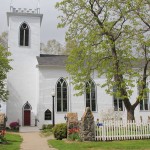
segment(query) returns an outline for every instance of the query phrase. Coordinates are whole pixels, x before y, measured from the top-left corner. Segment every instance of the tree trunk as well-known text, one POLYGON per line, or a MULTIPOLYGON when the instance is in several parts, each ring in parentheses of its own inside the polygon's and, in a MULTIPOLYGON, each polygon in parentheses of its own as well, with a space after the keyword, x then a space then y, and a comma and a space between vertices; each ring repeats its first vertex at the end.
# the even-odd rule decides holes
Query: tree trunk
POLYGON ((132 107, 128 110, 127 108, 127 120, 133 121, 134 120, 135 120, 134 114, 134 110, 136 110, 132 107))

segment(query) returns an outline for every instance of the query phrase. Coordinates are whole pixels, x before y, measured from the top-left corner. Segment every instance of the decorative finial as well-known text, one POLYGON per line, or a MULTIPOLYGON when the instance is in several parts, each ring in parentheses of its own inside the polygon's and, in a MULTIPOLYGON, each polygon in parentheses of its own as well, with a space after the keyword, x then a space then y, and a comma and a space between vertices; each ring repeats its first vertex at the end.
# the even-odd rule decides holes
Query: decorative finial
POLYGON ((13 0, 11 0, 10 7, 10 11, 12 11, 13 7, 13 0))
POLYGON ((37 7, 38 8, 40 8, 40 0, 38 0, 37 7))
POLYGON ((38 0, 37 7, 37 13, 40 13, 40 0, 38 0))

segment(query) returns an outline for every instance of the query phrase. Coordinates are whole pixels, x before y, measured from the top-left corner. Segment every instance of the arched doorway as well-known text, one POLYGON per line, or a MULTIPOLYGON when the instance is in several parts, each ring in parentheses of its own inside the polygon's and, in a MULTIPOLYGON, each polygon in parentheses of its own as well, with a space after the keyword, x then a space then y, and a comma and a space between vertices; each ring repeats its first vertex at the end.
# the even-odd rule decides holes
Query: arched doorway
POLYGON ((31 124, 31 112, 32 108, 28 101, 24 104, 23 109, 23 125, 26 126, 30 126, 31 124))

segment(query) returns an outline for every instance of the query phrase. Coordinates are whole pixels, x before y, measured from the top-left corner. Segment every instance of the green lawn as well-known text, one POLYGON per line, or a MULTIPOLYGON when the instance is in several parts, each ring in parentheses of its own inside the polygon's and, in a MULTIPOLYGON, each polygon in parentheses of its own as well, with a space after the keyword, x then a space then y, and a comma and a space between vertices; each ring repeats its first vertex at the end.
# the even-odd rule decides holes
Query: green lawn
POLYGON ((52 131, 52 129, 43 129, 45 130, 41 130, 41 135, 47 137, 53 134, 52 131))
POLYGON ((53 147, 58 149, 59 150, 134 150, 132 149, 137 150, 150 150, 150 140, 139 140, 123 141, 119 141, 103 142, 98 141, 100 142, 66 142, 63 140, 49 140, 48 143, 53 147))
POLYGON ((0 144, 0 150, 20 150, 20 145, 22 141, 22 137, 21 139, 20 135, 12 134, 6 134, 5 137, 8 143, 9 144, 0 144))

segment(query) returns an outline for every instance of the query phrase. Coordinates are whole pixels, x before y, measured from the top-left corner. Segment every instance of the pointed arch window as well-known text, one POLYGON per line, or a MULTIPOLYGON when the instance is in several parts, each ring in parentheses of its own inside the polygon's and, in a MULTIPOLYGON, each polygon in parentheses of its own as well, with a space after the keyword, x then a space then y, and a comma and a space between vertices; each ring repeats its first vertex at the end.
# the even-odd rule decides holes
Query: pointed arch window
POLYGON ((23 23, 20 27, 20 46, 29 46, 29 26, 25 23, 23 23))
POLYGON ((52 116, 51 112, 48 108, 45 112, 45 120, 51 120, 51 116, 52 116))
POLYGON ((60 78, 57 83, 57 112, 67 112, 68 108, 68 90, 66 81, 62 78, 60 78))
POLYGON ((86 107, 91 107, 89 108, 93 111, 96 111, 96 104, 97 106, 96 97, 96 88, 95 84, 92 80, 88 80, 90 81, 86 82, 86 107))
POLYGON ((26 110, 32 110, 32 108, 28 101, 24 104, 23 109, 26 110))
MULTIPOLYGON (((148 89, 144 91, 143 98, 140 102, 140 110, 142 111, 146 111, 150 110, 150 106, 149 95, 148 87, 148 83, 146 83, 146 87, 144 88, 148 89)), ((138 94, 139 96, 140 92, 142 89, 140 85, 138 85, 138 94)))
MULTIPOLYGON (((124 111, 124 107, 123 100, 119 97, 118 97, 115 95, 117 94, 113 95, 113 101, 114 107, 114 111, 124 111)), ((115 85, 113 88, 113 92, 116 93, 117 92, 117 88, 115 85)))

